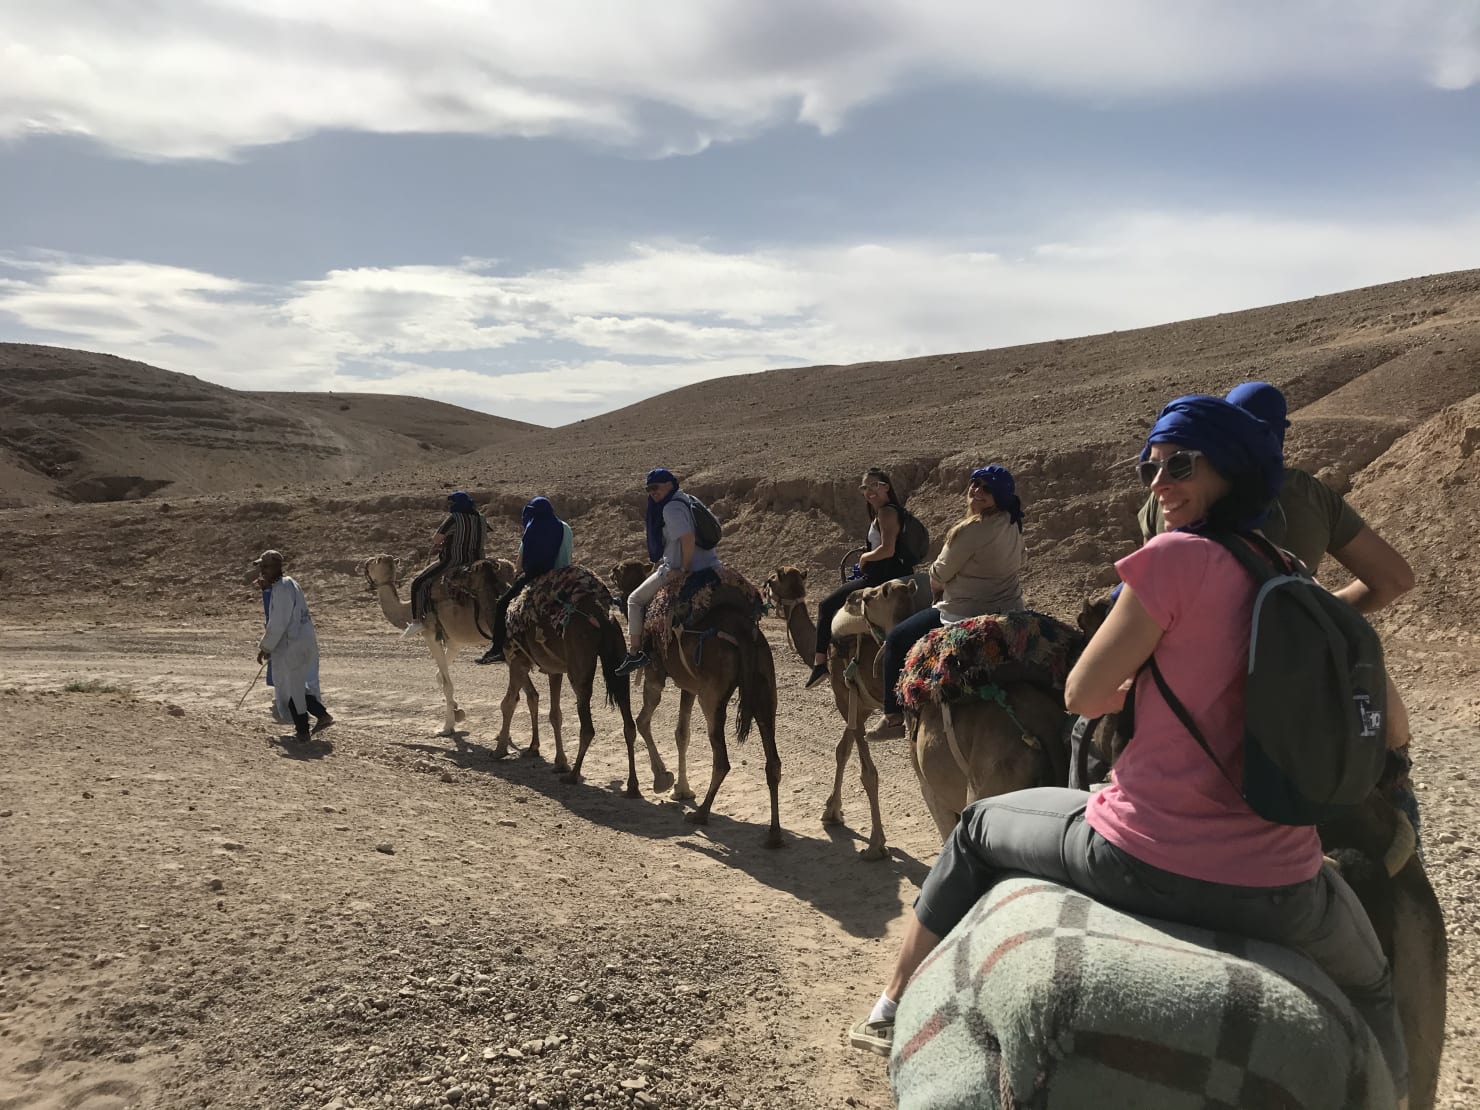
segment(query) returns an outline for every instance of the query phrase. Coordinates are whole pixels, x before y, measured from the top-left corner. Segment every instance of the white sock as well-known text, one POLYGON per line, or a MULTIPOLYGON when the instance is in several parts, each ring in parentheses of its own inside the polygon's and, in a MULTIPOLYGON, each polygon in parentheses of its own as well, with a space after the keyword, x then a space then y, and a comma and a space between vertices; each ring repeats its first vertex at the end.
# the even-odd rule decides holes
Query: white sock
POLYGON ((890 999, 887 994, 881 992, 868 1017, 868 1022, 886 1021, 893 1020, 896 1014, 898 1003, 894 1000, 890 999))

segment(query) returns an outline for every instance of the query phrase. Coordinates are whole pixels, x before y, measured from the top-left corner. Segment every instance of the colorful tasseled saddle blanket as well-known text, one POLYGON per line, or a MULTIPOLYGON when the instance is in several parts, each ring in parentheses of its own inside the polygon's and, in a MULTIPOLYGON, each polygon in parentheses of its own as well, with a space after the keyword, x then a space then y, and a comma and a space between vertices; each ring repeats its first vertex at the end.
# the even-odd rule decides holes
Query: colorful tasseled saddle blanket
POLYGON ((601 616, 613 603, 612 595, 605 583, 584 566, 572 565, 542 574, 522 590, 511 603, 507 615, 507 632, 511 640, 520 636, 528 629, 543 624, 563 632, 574 616, 599 627, 601 616))
POLYGON ((943 626, 919 640, 907 655, 897 689, 902 704, 913 711, 928 701, 937 703, 994 697, 1003 683, 1029 682, 1061 691, 1069 670, 1085 644, 1085 637, 1078 628, 1041 613, 1026 611, 980 616, 943 626))
POLYGON ((757 623, 766 607, 758 589, 737 571, 725 566, 691 573, 681 585, 663 587, 647 610, 644 625, 645 642, 650 645, 661 642, 673 627, 691 627, 713 609, 723 605, 732 606, 750 614, 757 623))

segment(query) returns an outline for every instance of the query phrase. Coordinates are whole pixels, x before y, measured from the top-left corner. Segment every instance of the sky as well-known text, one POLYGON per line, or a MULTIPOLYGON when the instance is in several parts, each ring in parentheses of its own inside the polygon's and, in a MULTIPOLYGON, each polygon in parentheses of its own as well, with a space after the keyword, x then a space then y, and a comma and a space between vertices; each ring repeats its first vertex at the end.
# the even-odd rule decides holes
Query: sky
POLYGON ((1167 322, 1480 264, 1480 0, 682 0, 417 0, 0 0, 0 339, 101 350, 242 389, 405 392, 553 427, 692 382, 764 369, 972 350, 1167 322))

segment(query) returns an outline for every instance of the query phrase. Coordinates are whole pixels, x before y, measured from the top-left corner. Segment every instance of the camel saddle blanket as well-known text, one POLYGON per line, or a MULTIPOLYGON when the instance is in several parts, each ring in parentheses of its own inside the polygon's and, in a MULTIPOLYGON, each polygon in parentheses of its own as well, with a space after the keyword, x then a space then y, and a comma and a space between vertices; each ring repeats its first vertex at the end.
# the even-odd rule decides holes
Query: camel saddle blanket
POLYGON ((507 634, 511 641, 542 625, 563 633, 573 617, 577 616, 599 628, 602 617, 613 603, 609 588, 592 572, 580 565, 572 565, 542 574, 522 589, 510 604, 507 614, 507 634))
POLYGON ((1027 682, 1062 691, 1069 669, 1086 642, 1083 633, 1076 627, 1041 613, 1024 611, 974 617, 945 626, 926 635, 909 651, 896 689, 902 704, 913 711, 929 700, 938 704, 993 696, 1004 683, 1027 682))
POLYGON ((663 587, 648 608, 644 622, 645 641, 650 644, 662 642, 673 628, 691 627, 713 609, 722 606, 731 606, 749 614, 757 625, 766 608, 759 590, 737 571, 724 565, 691 573, 680 585, 663 587))
POLYGON ((897 1012, 889 1074, 899 1110, 990 1108, 1005 1110, 1206 1110, 1393 1110, 1392 1081, 1374 1037, 1337 987, 1309 960, 1284 947, 1121 913, 1061 885, 1017 874, 995 885, 932 954, 909 984, 897 1012))

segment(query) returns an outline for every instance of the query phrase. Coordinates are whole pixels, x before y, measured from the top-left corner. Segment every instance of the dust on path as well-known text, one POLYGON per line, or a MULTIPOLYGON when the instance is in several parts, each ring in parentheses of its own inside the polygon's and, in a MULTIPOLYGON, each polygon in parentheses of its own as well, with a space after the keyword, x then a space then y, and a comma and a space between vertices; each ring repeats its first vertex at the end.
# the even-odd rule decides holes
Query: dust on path
MULTIPOLYGON (((564 784, 539 760, 488 760, 506 672, 459 661, 453 674, 469 730, 461 747, 437 735, 441 700, 425 650, 373 625, 338 627, 326 641, 324 692, 339 721, 321 758, 302 759, 276 742, 262 686, 234 709, 254 671, 252 624, 222 626, 0 628, 0 707, 10 720, 0 778, 0 833, 8 888, 27 892, 0 909, 0 1019, 0 1105, 34 1110, 253 1104, 270 1092, 294 1106, 413 1105, 451 1084, 465 1084, 467 1105, 527 1105, 539 1082, 479 1053, 514 1046, 520 1024, 574 1038, 552 1053, 549 1086, 633 1096, 607 1068, 649 1054, 644 1096, 655 1105, 889 1107, 882 1061, 849 1051, 842 1032, 875 995, 908 904, 939 846, 902 748, 876 745, 892 859, 879 865, 855 860, 867 807, 851 766, 844 798, 852 829, 824 831, 817 819, 831 785, 839 724, 825 690, 802 691, 803 670, 768 623, 779 666, 784 851, 761 849, 768 808, 759 746, 731 746, 732 767, 706 830, 682 822, 682 807, 653 798, 640 750, 641 800, 621 797, 626 761, 616 714, 601 705, 583 784, 564 784), (512 1009, 433 1011, 432 967, 507 990, 512 1009), (644 969, 617 994, 644 1002, 619 1020, 563 1006, 611 967, 644 969), (315 992, 338 999, 369 1025, 322 1025, 315 992), (403 1020, 374 1022, 379 997, 406 998, 403 1020)), ((1451 939, 1450 1026, 1441 1105, 1472 1106, 1478 1064, 1476 857, 1470 786, 1480 775, 1474 728, 1420 709, 1415 721, 1430 870, 1445 905, 1451 939)), ((658 714, 658 744, 672 768, 672 698, 658 714)), ((707 744, 695 735, 693 780, 707 779, 707 744)), ((529 735, 522 704, 513 723, 517 744, 529 735)), ((574 703, 565 691, 566 736, 573 741, 574 703)))

